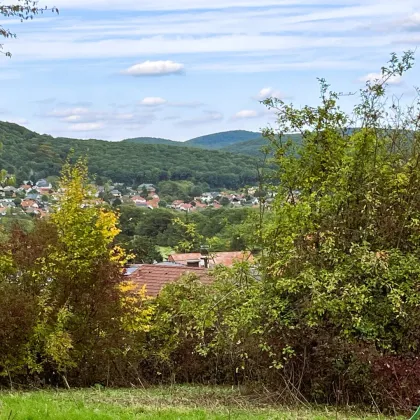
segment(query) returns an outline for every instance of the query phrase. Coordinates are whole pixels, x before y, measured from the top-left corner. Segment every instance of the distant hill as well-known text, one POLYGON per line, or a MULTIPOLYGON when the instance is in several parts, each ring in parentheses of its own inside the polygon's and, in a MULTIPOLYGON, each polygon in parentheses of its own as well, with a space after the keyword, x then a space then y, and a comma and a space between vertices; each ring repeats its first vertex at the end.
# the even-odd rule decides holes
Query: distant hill
MULTIPOLYGON (((243 154, 251 156, 262 156, 262 147, 270 145, 269 141, 264 137, 260 136, 251 140, 230 145, 219 150, 228 152, 233 153, 243 154)), ((290 139, 297 144, 301 144, 302 136, 299 134, 287 134, 284 139, 290 139)))
POLYGON ((127 142, 141 144, 164 144, 174 146, 185 146, 184 142, 180 142, 162 138, 146 137, 140 137, 136 138, 124 139, 123 142, 127 142))
POLYGON ((187 146, 192 146, 203 147, 209 149, 220 149, 233 144, 244 142, 254 139, 261 136, 261 133, 242 130, 236 130, 230 131, 217 133, 203 136, 192 139, 183 143, 187 146))
POLYGON ((242 186, 253 184, 257 181, 254 158, 248 156, 233 154, 229 152, 188 147, 181 147, 165 144, 145 144, 125 141, 115 142, 96 140, 84 140, 65 138, 55 138, 51 136, 38 134, 16 124, 0 122, 0 139, 3 144, 3 149, 0 155, 0 167, 16 175, 19 180, 44 178, 51 175, 59 175, 61 168, 72 150, 73 160, 80 156, 87 156, 90 173, 130 185, 137 186, 144 182, 155 183, 165 180, 189 180, 195 183, 207 183, 210 188, 223 188, 236 189, 242 186))
POLYGON ((163 144, 181 147, 192 147, 213 150, 223 150, 231 153, 253 155, 258 155, 260 147, 266 143, 264 139, 262 138, 261 133, 242 130, 236 130, 232 131, 222 132, 199 137, 183 142, 160 138, 144 137, 126 139, 122 142, 126 142, 142 144, 163 144))
POLYGON ((254 138, 254 139, 229 145, 219 150, 221 150, 232 153, 244 154, 252 156, 256 156, 261 154, 261 147, 268 145, 268 141, 263 137, 254 138))

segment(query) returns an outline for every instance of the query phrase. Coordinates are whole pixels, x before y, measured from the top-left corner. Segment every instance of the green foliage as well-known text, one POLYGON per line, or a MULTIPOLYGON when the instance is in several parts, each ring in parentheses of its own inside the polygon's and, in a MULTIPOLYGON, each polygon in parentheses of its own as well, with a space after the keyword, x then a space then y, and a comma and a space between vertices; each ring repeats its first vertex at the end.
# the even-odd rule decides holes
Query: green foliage
MULTIPOLYGON (((415 291, 419 273, 416 219, 420 216, 420 202, 415 192, 420 173, 418 122, 413 121, 411 112, 406 115, 392 103, 390 111, 385 111, 385 82, 370 83, 361 92, 361 104, 354 109, 361 123, 358 130, 347 130, 351 120, 338 106, 339 97, 321 80, 321 105, 316 108, 305 107, 299 110, 278 100, 280 133, 301 131, 303 139, 302 146, 297 148, 291 143, 277 139, 276 159, 281 169, 279 173, 280 187, 274 204, 275 222, 265 228, 267 281, 273 282, 277 294, 288 302, 289 316, 309 326, 322 326, 326 319, 344 336, 372 341, 382 348, 392 350, 413 350, 419 347, 419 337, 411 333, 418 321, 417 313, 420 302, 420 295, 415 291), (398 118, 395 126, 389 114, 398 118)), ((400 74, 411 67, 412 56, 408 52, 400 63, 393 58, 388 69, 382 70, 385 78, 400 74)))
MULTIPOLYGON (((114 240, 119 231, 116 226, 117 216, 109 210, 88 205, 91 194, 89 187, 86 164, 79 160, 74 166, 66 164, 63 170, 60 186, 63 191, 55 211, 47 221, 36 221, 33 231, 25 232, 15 224, 9 235, 0 245, 0 314, 2 335, 0 343, 0 374, 9 378, 24 373, 32 375, 45 375, 48 381, 52 382, 51 374, 60 373, 55 380, 61 382, 61 373, 65 377, 75 371, 74 379, 80 382, 84 379, 90 382, 95 376, 96 366, 91 361, 111 361, 112 357, 123 357, 134 333, 141 333, 147 326, 148 309, 143 310, 140 304, 142 297, 127 286, 123 274, 124 252, 114 245, 114 240), (16 328, 18 321, 21 327, 16 328)), ((68 379, 63 379, 65 385, 68 379)))
MULTIPOLYGON (((238 251, 248 249, 254 249, 255 218, 257 214, 256 209, 246 208, 224 209, 207 209, 189 214, 164 208, 151 210, 123 204, 120 209, 120 223, 121 233, 118 237, 118 242, 127 244, 137 235, 149 239, 154 245, 175 247, 187 238, 185 230, 178 224, 174 224, 174 219, 179 219, 184 223, 193 223, 198 234, 202 239, 203 243, 197 244, 197 251, 202 244, 212 242, 212 251, 238 251)), ((128 249, 129 245, 123 245, 128 249)))
MULTIPOLYGON (((411 408, 418 405, 420 306, 419 222, 420 218, 420 197, 417 191, 420 178, 420 100, 405 113, 394 103, 386 107, 385 91, 387 78, 401 74, 412 66, 412 53, 406 53, 400 61, 393 54, 389 67, 383 69, 383 79, 361 89, 361 104, 355 107, 356 122, 339 108, 340 95, 331 92, 325 81, 321 80, 321 104, 317 107, 296 108, 279 100, 266 100, 267 105, 277 109, 279 126, 278 135, 268 129, 265 134, 272 142, 278 171, 271 185, 264 185, 264 190, 278 192, 266 211, 262 206, 259 220, 251 217, 257 244, 262 250, 256 270, 243 264, 230 269, 217 269, 213 285, 204 285, 189 277, 177 284, 171 284, 159 295, 150 333, 151 342, 159 347, 150 360, 168 375, 186 381, 207 379, 227 383, 243 383, 260 380, 276 389, 285 401, 307 399, 330 403, 373 402, 379 407, 411 408), (286 133, 300 131, 302 140, 300 144, 287 137, 286 133)), ((183 225, 193 244, 200 216, 191 215, 183 225)))
POLYGON ((188 145, 192 145, 205 148, 214 149, 219 149, 233 144, 242 142, 254 139, 260 135, 260 133, 247 131, 243 130, 236 130, 234 131, 222 132, 199 137, 189 140, 184 144, 188 145))
POLYGON ((132 262, 137 263, 148 264, 152 264, 155 262, 162 262, 163 258, 158 250, 156 245, 153 239, 144 236, 140 236, 136 235, 133 239, 126 244, 126 248, 129 254, 133 255, 132 262))
POLYGON ((195 148, 174 147, 162 144, 139 144, 127 142, 110 142, 95 140, 82 140, 59 138, 37 134, 15 124, 0 122, 0 136, 4 144, 4 152, 0 157, 0 166, 10 173, 16 174, 18 183, 28 178, 34 180, 58 175, 69 153, 73 150, 73 163, 81 156, 88 156, 90 174, 136 187, 144 182, 156 184, 166 180, 191 182, 195 185, 206 183, 213 188, 238 188, 243 185, 256 183, 257 178, 253 158, 215 151, 205 151, 195 148))

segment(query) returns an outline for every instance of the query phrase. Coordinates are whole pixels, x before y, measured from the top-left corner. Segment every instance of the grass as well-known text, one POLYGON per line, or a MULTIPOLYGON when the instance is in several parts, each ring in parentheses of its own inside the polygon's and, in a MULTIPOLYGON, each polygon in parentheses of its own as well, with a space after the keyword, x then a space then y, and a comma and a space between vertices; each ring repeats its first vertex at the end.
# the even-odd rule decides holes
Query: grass
POLYGON ((234 420, 257 419, 315 420, 344 419, 352 420, 361 419, 387 419, 377 414, 369 414, 356 411, 338 412, 333 408, 317 407, 288 408, 276 406, 262 397, 242 395, 238 389, 225 387, 175 386, 177 387, 158 387, 147 389, 90 389, 65 391, 59 390, 28 392, 0 392, 0 420, 36 420, 40 419, 69 420, 92 420, 160 419, 164 420, 187 419, 230 419, 234 420))

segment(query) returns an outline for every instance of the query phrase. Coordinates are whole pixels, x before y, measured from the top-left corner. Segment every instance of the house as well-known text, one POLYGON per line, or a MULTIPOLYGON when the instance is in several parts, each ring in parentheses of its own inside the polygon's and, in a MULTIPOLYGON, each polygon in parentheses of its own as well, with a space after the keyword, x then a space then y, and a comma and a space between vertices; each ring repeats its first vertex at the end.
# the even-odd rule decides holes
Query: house
POLYGON ((28 184, 24 184, 20 186, 19 189, 19 190, 24 191, 28 191, 32 189, 32 185, 28 184))
POLYGON ((191 204, 187 203, 183 203, 177 208, 180 210, 188 212, 194 211, 194 208, 191 204))
POLYGON ((253 255, 248 251, 238 251, 236 252, 219 252, 213 253, 208 256, 197 253, 173 254, 168 257, 168 261, 177 263, 182 264, 189 267, 204 267, 206 264, 206 258, 207 260, 208 267, 213 267, 217 265, 222 265, 227 267, 231 267, 235 262, 248 261, 253 262, 253 255))
POLYGON ((126 269, 126 277, 140 289, 145 287, 147 296, 156 297, 165 285, 174 282, 184 275, 193 274, 197 276, 203 284, 210 284, 212 281, 206 269, 195 267, 187 267, 178 265, 154 264, 143 264, 126 269))
POLYGON ((179 205, 180 206, 185 203, 181 200, 175 200, 174 202, 173 200, 171 207, 175 209, 179 209, 179 205))
POLYGON ((116 189, 114 189, 110 191, 110 194, 115 198, 121 198, 122 195, 120 191, 116 189))
POLYGON ((141 207, 147 207, 147 200, 144 198, 140 196, 135 196, 131 197, 131 199, 134 203, 136 206, 141 207))
POLYGON ((207 208, 207 205, 203 203, 199 202, 201 201, 196 201, 195 203, 195 207, 198 209, 203 209, 207 208))
POLYGON ((159 205, 160 199, 157 195, 156 198, 152 198, 152 199, 147 201, 147 206, 151 209, 155 209, 159 208, 159 205))
POLYGON ((138 186, 138 191, 143 191, 141 190, 145 189, 150 193, 152 194, 156 192, 156 187, 152 184, 146 184, 144 183, 138 186))
POLYGON ((27 199, 23 200, 22 199, 21 206, 22 208, 27 209, 31 208, 35 209, 39 208, 39 206, 35 200, 27 199))
POLYGON ((35 185, 36 189, 42 189, 51 190, 52 188, 52 187, 51 183, 50 183, 44 179, 39 179, 41 180, 37 181, 35 185))

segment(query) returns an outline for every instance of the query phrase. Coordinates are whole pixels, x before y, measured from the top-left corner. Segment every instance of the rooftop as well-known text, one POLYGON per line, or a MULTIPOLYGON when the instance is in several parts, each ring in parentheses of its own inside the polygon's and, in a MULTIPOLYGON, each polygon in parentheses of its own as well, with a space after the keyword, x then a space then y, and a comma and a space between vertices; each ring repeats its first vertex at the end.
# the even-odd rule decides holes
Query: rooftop
POLYGON ((164 286, 177 280, 182 276, 189 273, 196 274, 205 285, 211 283, 211 279, 208 274, 206 269, 201 268, 170 265, 160 265, 144 264, 136 267, 127 274, 130 280, 134 282, 140 288, 144 286, 146 287, 146 292, 148 296, 157 296, 164 286))

